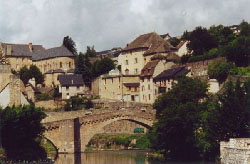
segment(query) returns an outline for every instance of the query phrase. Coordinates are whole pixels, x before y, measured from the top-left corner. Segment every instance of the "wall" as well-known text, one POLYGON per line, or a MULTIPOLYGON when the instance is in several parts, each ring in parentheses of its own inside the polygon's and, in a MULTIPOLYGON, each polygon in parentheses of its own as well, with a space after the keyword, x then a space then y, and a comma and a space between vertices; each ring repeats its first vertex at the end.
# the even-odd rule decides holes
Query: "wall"
POLYGON ((88 90, 87 87, 83 86, 75 87, 77 86, 69 86, 68 90, 66 87, 67 86, 63 86, 62 88, 61 86, 62 99, 67 99, 71 97, 76 96, 79 94, 82 94, 88 90))
POLYGON ((174 64, 173 62, 169 62, 165 63, 162 61, 160 61, 156 66, 154 72, 153 76, 152 76, 148 78, 141 78, 140 83, 140 102, 145 103, 153 104, 155 100, 157 97, 158 93, 158 89, 157 85, 154 84, 153 79, 155 77, 165 70, 171 68, 174 64))
POLYGON ((121 65, 121 71, 123 75, 126 75, 126 71, 124 70, 128 69, 129 71, 128 75, 139 75, 141 73, 141 69, 143 68, 146 63, 144 60, 143 52, 144 54, 145 50, 144 48, 144 50, 140 49, 142 50, 136 50, 125 52, 124 52, 118 56, 118 64, 121 65), (137 58, 137 62, 136 63, 135 58, 137 58), (128 64, 127 65, 126 60, 128 60, 128 64), (137 69, 137 73, 136 74, 135 69, 137 69))
POLYGON ((72 57, 55 57, 57 58, 45 59, 46 60, 33 61, 33 64, 37 66, 43 74, 48 71, 50 70, 54 70, 59 69, 66 70, 70 69, 75 68, 74 63, 74 58, 72 57), (60 67, 60 63, 62 63, 62 67, 60 67), (71 63, 71 67, 69 67, 69 63, 71 63))
POLYGON ((7 56, 11 66, 11 70, 12 69, 16 71, 20 71, 21 68, 25 66, 28 68, 29 68, 32 63, 31 57, 17 57, 9 56, 9 57, 7 56))
POLYGON ((224 164, 249 164, 250 162, 250 138, 232 138, 234 139, 230 139, 229 142, 220 142, 220 153, 221 163, 224 164))
POLYGON ((143 128, 145 133, 147 132, 147 128, 146 128, 143 126, 134 122, 127 120, 121 120, 117 121, 105 126, 100 132, 101 133, 109 134, 113 134, 117 133, 119 134, 123 133, 128 134, 134 134, 134 129, 137 128, 143 128))
MULTIPOLYGON (((130 90, 122 84, 125 83, 134 83, 138 82, 139 84, 139 76, 124 76, 126 75, 122 76, 118 75, 119 76, 102 76, 100 80, 99 86, 99 90, 100 98, 109 99, 120 100, 125 97, 123 96, 130 97, 132 96, 130 95, 135 95, 139 96, 139 90, 135 92, 130 90)), ((125 99, 129 101, 131 99, 129 98, 125 99)))
POLYGON ((222 62, 222 61, 226 61, 226 58, 222 57, 220 57, 213 59, 209 60, 194 62, 190 63, 186 63, 186 65, 185 66, 189 68, 191 71, 191 76, 194 77, 201 78, 199 79, 206 80, 207 82, 208 78, 208 74, 207 73, 208 69, 208 65, 215 61, 222 62))
POLYGON ((49 109, 53 110, 54 109, 61 108, 67 103, 64 101, 57 101, 51 100, 48 100, 44 101, 36 101, 35 104, 36 107, 40 107, 45 109, 49 109))

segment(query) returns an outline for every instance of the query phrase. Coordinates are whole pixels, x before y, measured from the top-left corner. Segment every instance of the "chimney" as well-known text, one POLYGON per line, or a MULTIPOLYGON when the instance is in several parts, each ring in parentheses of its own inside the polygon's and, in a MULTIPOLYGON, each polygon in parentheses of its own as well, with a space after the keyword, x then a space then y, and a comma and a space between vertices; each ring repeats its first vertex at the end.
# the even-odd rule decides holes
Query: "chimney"
POLYGON ((28 44, 30 52, 32 52, 33 48, 32 47, 32 43, 29 43, 29 46, 28 44))
POLYGON ((11 45, 7 45, 7 55, 11 55, 12 52, 11 45))

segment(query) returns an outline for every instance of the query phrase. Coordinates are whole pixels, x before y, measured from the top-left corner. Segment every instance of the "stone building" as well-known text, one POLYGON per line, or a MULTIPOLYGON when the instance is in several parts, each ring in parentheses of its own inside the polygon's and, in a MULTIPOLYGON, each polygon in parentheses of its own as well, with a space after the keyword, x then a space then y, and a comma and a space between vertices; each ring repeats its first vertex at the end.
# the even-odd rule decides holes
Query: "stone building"
POLYGON ((162 72, 163 70, 171 68, 174 64, 173 62, 168 62, 165 60, 152 60, 145 65, 141 72, 140 79, 140 99, 142 103, 148 103, 150 104, 154 103, 154 102, 157 97, 158 93, 158 89, 156 85, 154 84, 153 79, 156 76, 162 72))
POLYGON ((132 101, 139 102, 139 76, 135 75, 122 75, 120 71, 118 70, 111 70, 108 74, 104 75, 101 76, 99 80, 99 94, 101 98, 108 99, 117 100, 132 101))
POLYGON ((11 65, 11 69, 17 71, 18 71, 23 67, 25 66, 29 68, 29 67, 32 63, 32 54, 35 52, 46 50, 40 45, 32 45, 32 43, 26 44, 19 44, 1 43, 0 41, 0 56, 2 56, 6 57, 7 63, 11 65))
POLYGON ((78 74, 74 74, 72 75, 60 75, 58 76, 59 82, 59 93, 63 94, 62 95, 62 99, 68 99, 73 96, 80 96, 85 95, 88 90, 89 92, 89 88, 85 86, 82 76, 83 75, 78 74))
POLYGON ((185 67, 181 66, 182 67, 177 67, 169 69, 167 69, 164 71, 160 73, 160 74, 153 78, 154 83, 158 89, 158 91, 156 95, 167 92, 172 89, 173 85, 177 82, 176 79, 181 76, 190 76, 189 70, 185 67))
POLYGON ((29 68, 32 64, 37 66, 40 70, 45 76, 45 86, 49 87, 57 85, 59 85, 58 76, 58 75, 63 74, 70 74, 74 73, 74 67, 75 69, 74 61, 75 57, 67 48, 63 46, 47 49, 43 48, 43 46, 39 45, 32 45, 32 43, 26 44, 18 44, 0 43, 0 55, 2 58, 3 56, 5 61, 1 61, 4 59, 0 58, 1 62, 7 63, 10 64, 12 70, 19 71, 20 71, 21 68, 25 66, 29 68))

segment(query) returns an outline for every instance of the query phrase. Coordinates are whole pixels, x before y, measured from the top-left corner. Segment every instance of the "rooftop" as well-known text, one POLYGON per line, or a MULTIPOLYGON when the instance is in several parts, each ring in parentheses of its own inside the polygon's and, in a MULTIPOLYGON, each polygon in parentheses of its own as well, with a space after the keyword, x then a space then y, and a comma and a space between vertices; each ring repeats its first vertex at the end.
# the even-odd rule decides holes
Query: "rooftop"
POLYGON ((179 67, 168 69, 164 71, 155 77, 154 80, 164 79, 168 79, 181 76, 184 75, 186 75, 189 71, 189 70, 182 66, 183 67, 179 67))
POLYGON ((32 45, 31 43, 29 44, 16 44, 4 43, 0 43, 1 44, 4 51, 7 56, 24 57, 31 57, 33 53, 45 50, 45 48, 41 45, 32 45), (8 54, 9 53, 11 54, 8 54))
POLYGON ((32 53, 32 59, 33 61, 37 61, 51 58, 62 57, 74 57, 74 56, 66 47, 62 46, 61 47, 57 47, 41 51, 39 51, 32 53))
POLYGON ((159 60, 155 60, 148 62, 143 68, 141 71, 141 73, 140 77, 151 76, 154 74, 155 67, 156 67, 159 62, 159 60))
POLYGON ((84 85, 84 82, 81 74, 74 74, 72 75, 59 75, 58 78, 61 85, 62 86, 80 86, 84 85))

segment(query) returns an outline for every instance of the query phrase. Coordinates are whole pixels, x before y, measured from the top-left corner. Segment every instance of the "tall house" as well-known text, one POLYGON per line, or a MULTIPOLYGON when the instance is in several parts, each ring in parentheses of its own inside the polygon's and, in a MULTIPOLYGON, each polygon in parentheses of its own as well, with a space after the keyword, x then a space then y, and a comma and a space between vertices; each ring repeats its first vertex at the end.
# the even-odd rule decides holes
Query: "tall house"
POLYGON ((145 34, 138 37, 133 41, 126 46, 121 52, 121 53, 118 58, 118 65, 121 65, 121 71, 123 75, 138 75, 140 74, 143 67, 150 61, 152 56, 156 54, 166 55, 170 52, 176 51, 176 49, 170 45, 170 43, 162 38, 161 36, 154 32, 146 34, 145 34))

